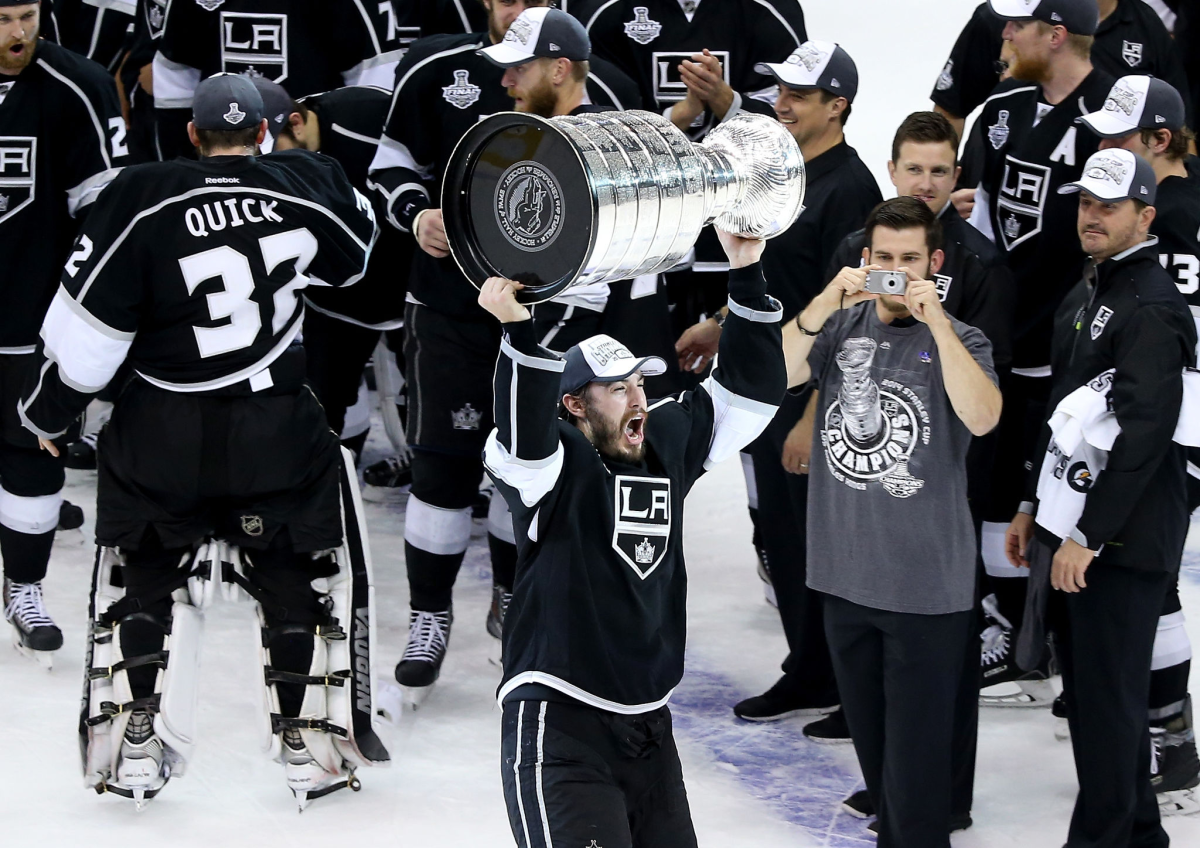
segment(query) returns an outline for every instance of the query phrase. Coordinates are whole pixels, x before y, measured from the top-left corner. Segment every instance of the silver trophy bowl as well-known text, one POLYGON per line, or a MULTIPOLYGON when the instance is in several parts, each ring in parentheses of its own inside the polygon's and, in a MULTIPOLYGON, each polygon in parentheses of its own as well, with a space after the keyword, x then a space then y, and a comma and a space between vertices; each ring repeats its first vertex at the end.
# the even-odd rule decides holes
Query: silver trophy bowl
POLYGON ((462 137, 451 157, 443 187, 442 210, 452 255, 468 279, 478 287, 490 276, 504 276, 526 284, 520 299, 530 304, 550 299, 570 286, 619 280, 666 270, 681 262, 707 223, 746 237, 770 238, 788 229, 803 209, 806 170, 798 146, 788 131, 773 118, 743 113, 717 126, 700 145, 692 142, 660 114, 628 110, 551 118, 507 112, 483 120, 462 137))

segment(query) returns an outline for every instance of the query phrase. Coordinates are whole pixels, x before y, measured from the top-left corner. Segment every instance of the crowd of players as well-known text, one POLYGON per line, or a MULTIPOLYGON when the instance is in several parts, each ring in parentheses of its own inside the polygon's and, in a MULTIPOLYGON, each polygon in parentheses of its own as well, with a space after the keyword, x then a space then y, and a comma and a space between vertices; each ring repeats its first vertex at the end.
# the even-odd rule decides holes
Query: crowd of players
MULTIPOLYGON (((404 519, 411 631, 395 676, 417 702, 439 676, 453 628, 453 588, 476 514, 486 514, 494 587, 486 629, 501 638, 518 571, 518 537, 503 496, 481 502, 486 440, 496 426, 493 398, 502 330, 450 256, 440 206, 440 182, 457 139, 484 116, 513 109, 546 117, 639 108, 660 112, 693 140, 742 111, 776 117, 796 139, 807 167, 806 211, 761 254, 762 273, 792 335, 815 336, 811 306, 850 269, 923 264, 941 310, 982 333, 1004 401, 998 428, 970 440, 966 480, 980 573, 925 610, 901 597, 849 597, 829 571, 840 555, 807 532, 810 518, 838 501, 824 477, 860 487, 882 475, 826 463, 829 406, 816 375, 793 390, 743 457, 761 576, 788 638, 781 679, 731 708, 747 722, 817 715, 802 731, 816 742, 856 742, 868 787, 845 801, 855 816, 879 816, 881 845, 943 845, 933 831, 970 827, 978 705, 1052 707, 1078 731, 1080 711, 1112 694, 1089 687, 1113 670, 1071 667, 1072 687, 1057 698, 1048 683, 1069 650, 1037 639, 1019 666, 1016 637, 1042 609, 1027 584, 1023 514, 1033 506, 1027 478, 1042 465, 1038 438, 1053 399, 1054 315, 1089 266, 1076 229, 1078 200, 1058 190, 1084 178, 1097 151, 1124 148, 1153 173, 1155 256, 1196 312, 1200 307, 1200 171, 1188 125, 1200 84, 1199 11, 1183 0, 989 0, 972 15, 932 87, 933 110, 913 112, 895 132, 888 170, 899 198, 916 198, 931 214, 884 197, 846 137, 859 79, 853 58, 828 34, 811 41, 795 0, 572 0, 563 14, 536 0, 349 0, 320 6, 288 0, 131 0, 119 2, 0 0, 0 239, 8 271, 0 329, 0 535, 6 614, 23 649, 45 656, 63 643, 40 593, 63 508, 63 452, 77 465, 100 464, 101 482, 97 541, 124 552, 125 594, 160 620, 125 623, 124 657, 156 657, 181 583, 175 565, 212 534, 259 554, 244 588, 261 603, 278 673, 275 708, 283 761, 319 792, 334 785, 304 768, 380 760, 363 725, 353 750, 322 754, 315 725, 302 724, 320 650, 288 642, 287 623, 320 628, 326 611, 293 585, 338 573, 313 553, 337 548, 338 531, 286 499, 266 504, 246 478, 213 473, 206 463, 253 465, 196 432, 192 455, 200 478, 190 501, 165 504, 151 478, 179 458, 142 451, 154 426, 191 418, 228 428, 230 411, 203 399, 237 396, 240 383, 291 404, 300 385, 311 387, 329 428, 357 455, 367 435, 355 416, 367 361, 394 357, 404 382, 400 454, 363 472, 370 483, 411 486, 404 519), (846 610, 827 623, 831 595, 880 611, 965 615, 952 634, 979 662, 941 658, 950 768, 947 829, 903 787, 919 753, 852 736, 846 665, 846 610), (266 276, 281 268, 261 310, 219 259, 242 223, 274 214, 257 200, 195 201, 180 232, 148 230, 154 213, 187 194, 248 179, 221 157, 243 147, 263 153, 310 150, 335 159, 354 191, 299 163, 255 185, 331 210, 315 224, 323 251, 307 273, 328 286, 297 284, 315 253, 303 244, 257 242, 266 276), (254 83, 262 108, 212 112, 196 93, 213 74, 242 74, 254 83), (117 252, 131 243, 152 245, 186 282, 186 298, 156 292, 154 268, 117 252), (125 165, 197 158, 200 170, 161 172, 152 189, 113 180, 125 165), (882 251, 876 234, 918 228, 928 234, 914 254, 882 251), (96 394, 117 402, 105 430, 74 419, 96 394), (181 523, 182 512, 219 500, 229 514, 181 523), (165 327, 199 308, 184 337, 165 327), (242 147, 203 133, 243 132, 242 147), (206 265, 184 262, 202 241, 206 265), (303 356, 279 358, 302 337, 303 356), (102 330, 92 343, 79 321, 102 330)), ((1186 527, 1120 537, 1099 563, 1163 576, 1147 693, 1138 717, 1118 700, 1104 753, 1075 746, 1083 790, 1070 845, 1166 845, 1157 814, 1195 812, 1190 790, 1200 782, 1187 685, 1191 654, 1174 579, 1186 527), (1158 792, 1158 805, 1147 811, 1142 778, 1158 792)), ((704 236, 683 265, 663 275, 571 289, 531 311, 538 346, 563 354, 601 332, 667 365, 648 382, 650 397, 690 390, 708 373, 729 317, 730 265, 715 236, 704 236)), ((1086 525, 1070 543, 1095 552, 1121 528, 1182 507, 1143 456, 1119 478, 1149 495, 1086 525)), ((292 406, 267 421, 292 420, 311 467, 278 474, 275 487, 338 500, 338 460, 302 424, 311 409, 292 406)), ((157 708, 153 660, 128 666, 127 760, 138 761, 157 708)), ((507 662, 501 692, 633 712, 520 674, 507 662)), ((914 729, 931 702, 928 690, 888 719, 914 729)), ((915 573, 922 558, 891 539, 880 549, 915 573)), ((1132 648, 1124 656, 1135 691, 1140 670, 1132 648)), ((519 844, 541 844, 513 819, 519 844)))

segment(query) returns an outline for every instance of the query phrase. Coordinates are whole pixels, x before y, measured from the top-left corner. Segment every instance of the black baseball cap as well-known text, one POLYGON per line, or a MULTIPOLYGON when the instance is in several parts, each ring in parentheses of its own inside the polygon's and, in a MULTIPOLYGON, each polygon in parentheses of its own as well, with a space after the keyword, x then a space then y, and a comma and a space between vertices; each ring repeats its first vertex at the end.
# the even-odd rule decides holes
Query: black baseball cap
POLYGON ((781 63, 760 63, 755 65, 755 72, 774 77, 779 83, 794 89, 819 89, 844 97, 852 103, 856 95, 858 84, 858 72, 854 62, 846 51, 835 43, 822 41, 807 41, 794 51, 781 63))
POLYGON ((1101 109, 1077 118, 1076 123, 1082 123, 1101 138, 1121 137, 1142 129, 1167 129, 1177 133, 1184 125, 1187 118, 1184 103, 1179 91, 1163 80, 1144 75, 1130 75, 1118 79, 1111 89, 1101 109))
POLYGON ((1039 20, 1052 25, 1062 25, 1069 33, 1081 35, 1095 35, 1099 25, 1099 12, 1096 0, 987 0, 994 15, 1006 20, 1039 20))
POLYGON ((513 21, 501 42, 477 51, 498 66, 506 68, 521 65, 538 58, 564 58, 574 61, 587 61, 591 54, 591 44, 587 32, 577 19, 563 11, 547 7, 527 8, 513 21))
POLYGON ((1111 203, 1131 199, 1139 200, 1149 205, 1154 205, 1156 197, 1156 176, 1149 162, 1128 150, 1118 148, 1102 150, 1092 155, 1085 164, 1080 180, 1059 187, 1058 194, 1067 194, 1085 191, 1102 202, 1111 203))
POLYGON ((592 382, 618 382, 639 371, 645 376, 656 376, 664 373, 666 369, 665 361, 657 356, 635 357, 624 344, 605 334, 597 334, 571 347, 566 353, 564 370, 560 379, 560 395, 570 394, 592 382))
POLYGON ((214 75, 200 82, 193 96, 193 123, 197 129, 227 131, 259 126, 264 116, 263 100, 253 82, 245 76, 223 73, 214 75))

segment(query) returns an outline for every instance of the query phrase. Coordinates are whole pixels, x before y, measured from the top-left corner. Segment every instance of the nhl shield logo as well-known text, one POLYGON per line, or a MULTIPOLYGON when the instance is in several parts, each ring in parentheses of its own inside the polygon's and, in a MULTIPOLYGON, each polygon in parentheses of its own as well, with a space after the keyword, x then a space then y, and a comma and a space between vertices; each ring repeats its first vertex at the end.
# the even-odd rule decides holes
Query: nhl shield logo
POLYGON ((478 101, 481 93, 481 88, 469 81, 469 72, 461 69, 454 71, 454 82, 450 85, 442 88, 444 100, 459 109, 466 109, 478 101))
POLYGON ((1141 64, 1143 56, 1143 44, 1123 40, 1122 57, 1131 68, 1136 67, 1141 64))
POLYGON ((661 563, 667 551, 671 529, 671 481, 667 478, 651 478, 617 475, 614 479, 614 531, 612 545, 617 554, 630 566, 640 579, 645 580, 661 563))
POLYGON ((0 135, 0 222, 5 221, 33 202, 35 194, 35 185, 37 146, 36 137, 12 136, 4 137, 0 135))
POLYGON ((624 30, 627 37, 642 45, 648 44, 657 38, 663 29, 661 24, 649 18, 649 7, 639 6, 633 9, 635 20, 624 23, 624 30))
POLYGON ((1005 145, 1009 137, 1010 131, 1008 124, 1010 114, 1008 110, 1000 110, 998 116, 997 123, 989 127, 987 136, 994 149, 998 150, 1005 145))
POLYGON ((262 517, 257 515, 242 515, 240 518, 241 529, 246 535, 255 537, 263 535, 264 530, 264 523, 262 517))
POLYGON ((1114 313, 1112 309, 1106 306, 1101 306, 1093 320, 1090 326, 1090 336, 1092 340, 1096 340, 1102 333, 1114 313))
POLYGON ((288 19, 286 14, 272 14, 220 12, 221 34, 221 58, 222 68, 226 73, 241 74, 253 77, 260 76, 281 84, 288 76, 288 19))

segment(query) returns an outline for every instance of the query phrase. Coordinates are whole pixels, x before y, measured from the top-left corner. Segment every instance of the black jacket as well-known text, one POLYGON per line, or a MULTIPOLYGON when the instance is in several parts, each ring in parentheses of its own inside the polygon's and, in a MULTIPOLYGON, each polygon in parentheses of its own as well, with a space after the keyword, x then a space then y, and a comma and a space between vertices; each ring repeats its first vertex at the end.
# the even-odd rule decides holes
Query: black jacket
MULTIPOLYGON (((1077 528, 1090 549, 1102 547, 1098 562, 1153 571, 1177 571, 1188 527, 1185 448, 1172 441, 1183 397, 1183 369, 1195 366, 1196 329, 1187 305, 1169 274, 1159 264, 1157 238, 1153 237, 1138 247, 1085 270, 1084 278, 1067 294, 1055 316, 1052 356, 1053 381, 1048 413, 1070 393, 1109 369, 1116 369, 1108 400, 1121 428, 1105 467, 1089 490, 1077 528)), ((1059 541, 1039 526, 1038 535, 1055 548, 1059 541)), ((1049 443, 1049 426, 1044 424, 1040 442, 1043 452, 1049 443)), ((1040 461, 1031 475, 1030 492, 1035 490, 1040 461)))

